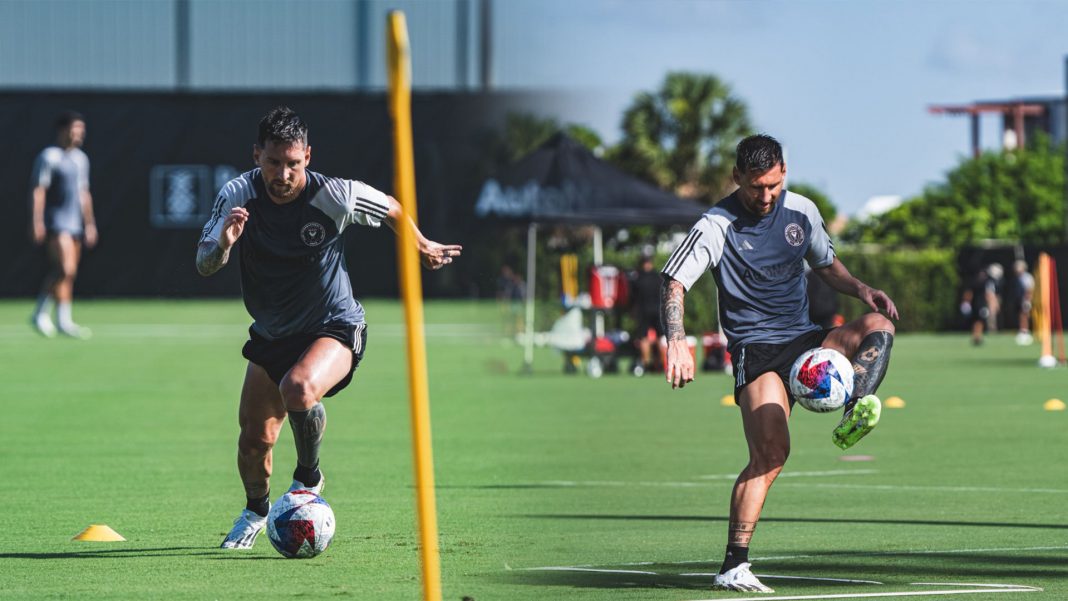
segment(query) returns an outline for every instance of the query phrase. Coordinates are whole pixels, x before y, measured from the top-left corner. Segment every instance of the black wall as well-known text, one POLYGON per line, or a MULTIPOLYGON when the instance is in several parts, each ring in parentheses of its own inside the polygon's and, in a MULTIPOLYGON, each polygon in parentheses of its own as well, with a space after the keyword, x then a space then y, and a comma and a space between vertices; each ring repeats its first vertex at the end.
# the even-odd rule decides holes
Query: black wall
MULTIPOLYGON (((85 254, 76 286, 77 296, 211 296, 239 294, 239 278, 236 264, 207 279, 197 275, 193 262, 200 227, 156 228, 150 221, 150 172, 156 165, 231 165, 241 172, 253 167, 251 155, 259 119, 273 106, 285 103, 299 112, 310 125, 311 169, 330 175, 361 180, 389 193, 393 187, 391 126, 384 94, 327 94, 323 93, 187 94, 18 92, 0 94, 0 125, 4 146, 0 170, 7 210, 0 228, 0 297, 35 296, 45 267, 43 250, 32 245, 28 238, 30 175, 35 157, 42 148, 54 142, 53 120, 64 109, 75 109, 86 117, 88 132, 84 148, 91 160, 91 185, 100 236, 99 246, 85 254)), ((507 112, 531 101, 529 95, 416 94, 413 99, 417 187, 421 227, 430 239, 471 245, 486 237, 472 218, 472 207, 492 163, 492 131, 507 112)), ((347 260, 357 296, 391 296, 397 293, 394 237, 387 228, 356 227, 347 230, 347 260)), ((477 293, 476 282, 492 276, 473 272, 476 261, 461 261, 448 269, 424 275, 427 295, 456 296, 477 293)))

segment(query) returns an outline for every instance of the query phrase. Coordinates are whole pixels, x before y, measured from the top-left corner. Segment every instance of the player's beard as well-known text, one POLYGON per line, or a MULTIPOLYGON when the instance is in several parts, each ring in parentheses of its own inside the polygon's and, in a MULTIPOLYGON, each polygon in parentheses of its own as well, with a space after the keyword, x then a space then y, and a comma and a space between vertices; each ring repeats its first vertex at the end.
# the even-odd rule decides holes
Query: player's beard
POLYGON ((277 198, 285 200, 289 199, 293 195, 295 188, 293 184, 286 182, 271 182, 270 186, 272 194, 277 198))

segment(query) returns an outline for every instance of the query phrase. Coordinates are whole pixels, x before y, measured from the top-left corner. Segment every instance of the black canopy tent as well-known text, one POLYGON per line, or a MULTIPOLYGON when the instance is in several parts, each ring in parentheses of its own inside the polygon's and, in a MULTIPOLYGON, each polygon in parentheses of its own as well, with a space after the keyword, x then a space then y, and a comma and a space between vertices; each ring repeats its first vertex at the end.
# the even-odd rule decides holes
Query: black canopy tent
POLYGON ((692 225, 707 208, 691 201, 685 200, 630 175, 595 156, 583 146, 563 133, 558 133, 533 152, 507 168, 496 177, 485 182, 475 208, 476 216, 528 224, 527 247, 526 345, 525 366, 529 369, 533 362, 533 336, 535 248, 537 224, 594 225, 594 261, 599 264, 602 256, 600 225, 692 225))

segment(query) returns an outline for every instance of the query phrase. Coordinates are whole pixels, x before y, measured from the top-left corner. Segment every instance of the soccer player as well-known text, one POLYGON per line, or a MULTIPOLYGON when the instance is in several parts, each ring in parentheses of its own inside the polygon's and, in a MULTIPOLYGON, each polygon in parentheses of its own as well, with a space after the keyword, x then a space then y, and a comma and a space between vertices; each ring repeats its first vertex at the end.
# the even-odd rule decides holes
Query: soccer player
POLYGON ((842 450, 851 447, 872 430, 879 420, 881 405, 874 393, 886 373, 895 329, 889 317, 899 317, 890 297, 853 277, 836 256, 820 215, 812 201, 784 189, 786 170, 780 144, 768 135, 755 135, 739 142, 733 178, 739 188, 704 214, 664 266, 661 313, 668 342, 666 376, 673 389, 694 380, 694 361, 688 350, 683 325, 685 293, 705 271, 711 270, 719 289, 719 316, 727 337, 735 374, 735 399, 740 408, 750 460, 737 479, 732 494, 725 561, 714 581, 714 587, 739 591, 774 592, 751 574, 748 547, 769 489, 783 467, 790 450, 788 420, 793 403, 785 383, 795 359, 806 350, 821 346, 838 350, 854 361, 854 393, 831 437, 842 450), (836 329, 824 330, 809 320, 804 264, 806 260, 821 278, 838 291, 856 297, 875 310, 836 329))
POLYGON ((307 126, 300 116, 285 106, 272 109, 261 121, 252 159, 258 167, 231 180, 222 188, 199 243, 196 262, 199 273, 210 276, 226 264, 235 245, 241 257, 242 294, 253 321, 242 355, 248 360, 239 406, 238 469, 248 501, 221 546, 232 549, 250 549, 267 522, 273 449, 284 420, 289 419, 297 451, 297 464, 290 489, 322 490, 325 482, 319 467, 319 450, 326 424, 326 413, 321 401, 347 387, 363 355, 367 336, 362 306, 354 298, 343 252, 343 231, 352 224, 412 228, 424 267, 437 270, 461 255, 460 245, 445 245, 425 239, 395 199, 359 181, 329 177, 307 170, 311 155, 307 126))
POLYGON ((97 233, 89 188, 89 159, 81 149, 85 138, 86 126, 84 118, 76 112, 66 111, 56 119, 56 145, 45 148, 36 159, 32 176, 31 213, 30 234, 34 244, 46 246, 49 267, 31 318, 31 324, 42 335, 50 338, 59 333, 75 338, 88 338, 89 330, 76 324, 72 318, 72 303, 73 287, 83 244, 90 249, 97 243, 97 233), (56 322, 50 317, 54 303, 56 311, 56 322))

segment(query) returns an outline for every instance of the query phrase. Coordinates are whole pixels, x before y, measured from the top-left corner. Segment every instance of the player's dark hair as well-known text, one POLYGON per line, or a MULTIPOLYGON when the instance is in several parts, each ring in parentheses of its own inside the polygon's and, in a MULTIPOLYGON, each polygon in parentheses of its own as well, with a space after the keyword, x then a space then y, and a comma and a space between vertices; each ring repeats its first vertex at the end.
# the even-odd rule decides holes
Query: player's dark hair
POLYGON ((82 121, 84 124, 85 118, 79 113, 72 110, 68 110, 61 113, 56 119, 54 123, 56 130, 61 130, 69 128, 75 121, 82 121))
POLYGON ((774 138, 765 134, 757 134, 745 138, 738 145, 736 151, 736 166, 739 172, 743 173, 756 172, 764 172, 779 164, 783 164, 783 156, 781 144, 774 138))
POLYGON ((258 144, 262 149, 268 140, 278 143, 279 142, 294 144, 299 143, 307 146, 308 140, 308 128, 306 123, 295 111, 285 106, 278 106, 267 113, 259 123, 258 136, 258 144))

